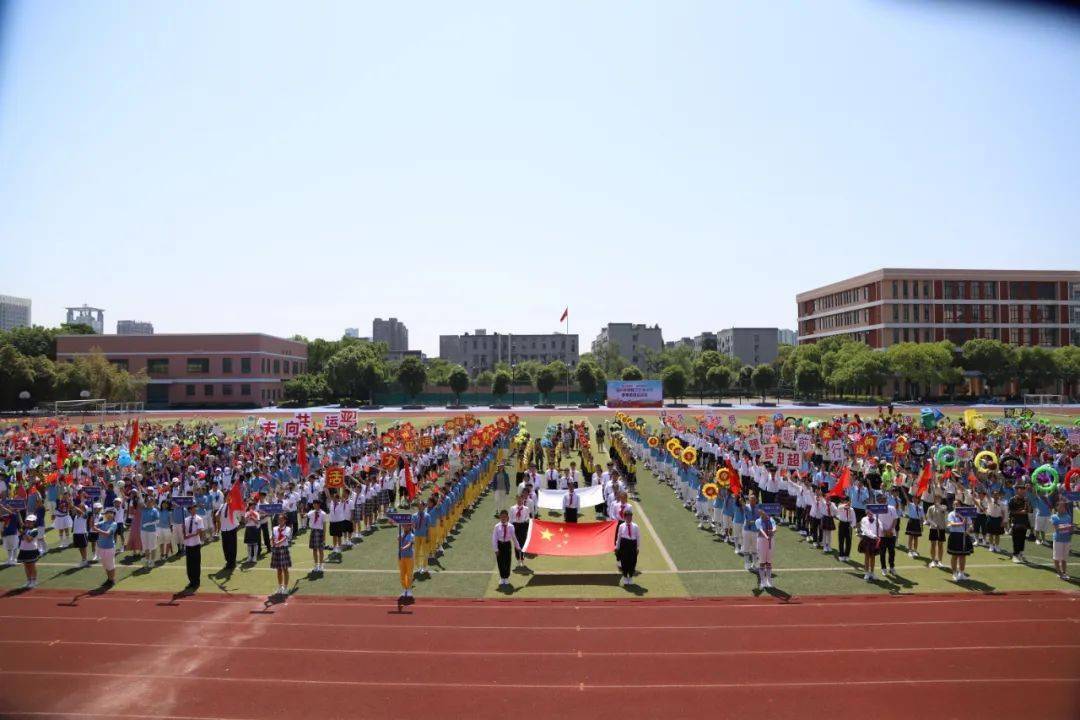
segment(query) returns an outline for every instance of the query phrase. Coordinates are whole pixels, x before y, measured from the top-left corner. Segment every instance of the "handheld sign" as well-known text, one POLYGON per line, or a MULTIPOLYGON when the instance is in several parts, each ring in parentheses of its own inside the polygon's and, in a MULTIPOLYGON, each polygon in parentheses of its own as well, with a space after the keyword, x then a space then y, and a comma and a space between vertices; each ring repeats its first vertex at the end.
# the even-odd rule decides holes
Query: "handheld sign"
POLYGON ((974 507, 956 507, 955 511, 958 516, 966 518, 975 518, 977 514, 977 509, 974 507))
POLYGON ((866 511, 872 513, 876 515, 883 514, 887 512, 888 504, 866 504, 866 511))
POLYGON ((0 506, 10 511, 17 512, 26 511, 26 499, 17 499, 13 498, 11 499, 6 499, 0 500, 0 506))
POLYGON ((411 524, 413 521, 413 515, 409 513, 398 513, 387 513, 386 518, 392 523, 396 525, 411 524))
POLYGON ((759 503, 757 507, 768 515, 771 516, 779 516, 781 512, 781 507, 779 503, 759 503))
POLYGON ((1070 502, 1080 502, 1080 491, 1069 491, 1062 493, 1063 498, 1070 502))
POLYGON ((262 503, 257 506, 258 510, 263 513, 273 515, 282 513, 284 510, 282 503, 262 503))
POLYGON ((103 490, 99 487, 88 486, 80 488, 80 491, 86 495, 88 499, 95 500, 99 499, 101 497, 103 490))
POLYGON ((341 488, 344 484, 344 467, 336 465, 327 467, 325 475, 325 486, 328 488, 341 488))
POLYGON ((176 496, 169 498, 174 505, 180 507, 189 507, 195 504, 195 500, 193 496, 189 495, 184 496, 176 496))

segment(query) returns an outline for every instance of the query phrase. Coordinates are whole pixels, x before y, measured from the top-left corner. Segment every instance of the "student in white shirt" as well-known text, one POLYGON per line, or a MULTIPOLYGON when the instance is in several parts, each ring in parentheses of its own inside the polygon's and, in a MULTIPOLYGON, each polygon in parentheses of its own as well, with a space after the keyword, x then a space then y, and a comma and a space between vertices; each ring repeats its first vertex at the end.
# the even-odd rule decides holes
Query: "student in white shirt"
POLYGON ((290 545, 292 537, 292 529, 289 525, 287 515, 283 513, 278 516, 278 523, 271 536, 271 557, 270 566, 276 570, 278 583, 278 595, 286 595, 289 582, 289 570, 291 563, 290 545))
POLYGON ((616 541, 616 556, 619 562, 622 577, 620 581, 621 586, 630 586, 633 582, 633 578, 636 572, 640 540, 640 531, 637 524, 633 522, 633 510, 628 505, 623 512, 624 521, 618 526, 616 541))
POLYGON ((879 547, 880 564, 883 575, 895 575, 895 552, 899 519, 895 505, 887 505, 885 512, 878 514, 877 518, 881 526, 881 531, 879 547))
POLYGON ((566 523, 577 523, 578 519, 578 512, 580 505, 580 499, 575 490, 575 483, 570 483, 566 494, 563 498, 563 509, 566 523))
POLYGON ((528 491, 523 489, 519 495, 516 504, 509 510, 509 520, 513 527, 518 540, 518 546, 515 553, 518 567, 525 567, 525 558, 521 548, 524 544, 527 538, 528 531, 531 513, 526 501, 528 491))
POLYGON ((313 572, 323 572, 326 521, 328 516, 326 512, 322 510, 320 501, 316 499, 311 502, 312 508, 306 515, 309 529, 309 547, 312 551, 314 567, 313 572))
POLYGON ((874 580, 874 573, 876 557, 879 549, 882 528, 880 520, 873 513, 868 510, 858 525, 861 537, 858 548, 864 557, 864 581, 869 582, 874 580))
POLYGON ((507 510, 501 510, 499 522, 495 524, 492 534, 492 546, 495 553, 500 577, 500 587, 510 587, 511 555, 512 548, 520 553, 521 548, 513 527, 509 522, 509 514, 507 510))

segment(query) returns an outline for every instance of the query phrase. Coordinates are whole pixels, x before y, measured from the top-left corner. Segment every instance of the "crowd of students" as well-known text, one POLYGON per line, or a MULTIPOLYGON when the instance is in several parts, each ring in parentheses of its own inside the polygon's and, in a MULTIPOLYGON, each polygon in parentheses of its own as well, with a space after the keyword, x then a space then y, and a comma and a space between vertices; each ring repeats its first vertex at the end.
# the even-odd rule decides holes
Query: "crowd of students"
POLYGON ((266 557, 277 575, 277 592, 287 593, 292 544, 306 532, 316 574, 323 572, 326 555, 339 555, 379 527, 386 515, 428 494, 419 533, 423 550, 417 573, 426 573, 428 558, 439 553, 465 502, 475 502, 479 468, 492 444, 509 435, 510 421, 486 427, 469 415, 417 429, 408 423, 379 432, 374 423, 350 428, 305 427, 290 437, 255 426, 230 432, 208 423, 191 423, 66 427, 53 424, 9 428, 0 439, 0 520, 8 565, 23 564, 27 589, 37 586, 37 562, 51 551, 74 546, 80 554, 79 570, 98 562, 106 574, 105 586, 114 584, 118 554, 148 570, 183 555, 188 566, 189 591, 199 588, 202 545, 220 540, 227 573, 237 566, 238 538, 246 548, 245 564, 251 566, 266 557), (49 529, 55 530, 55 545, 49 549, 49 529))
POLYGON ((628 418, 626 433, 634 452, 696 514, 699 526, 716 532, 742 556, 747 570, 759 573, 761 587, 770 587, 771 559, 776 524, 789 526, 811 547, 844 562, 850 559, 853 540, 867 583, 876 580, 877 565, 884 576, 896 575, 895 557, 900 540, 911 558, 925 557, 930 568, 945 568, 944 555, 955 582, 968 579, 966 560, 979 545, 994 553, 1010 554, 1013 562, 1024 565, 1027 542, 1051 546, 1055 572, 1067 582, 1075 500, 1066 483, 1033 485, 1030 474, 1036 465, 1050 465, 1058 478, 1075 477, 1080 458, 1063 431, 1049 428, 969 427, 944 420, 927 428, 914 418, 882 412, 875 418, 842 415, 813 425, 791 418, 762 419, 747 428, 711 421, 689 426, 677 417, 665 416, 658 435, 628 418), (796 454, 798 465, 782 467, 762 460, 762 448, 771 443, 783 446, 784 427, 793 427, 810 438, 796 454), (985 450, 997 458, 1029 455, 1027 464, 1004 467, 987 455, 980 464, 975 459, 985 450), (873 455, 870 448, 894 449, 902 436, 901 447, 913 445, 920 452, 890 453, 889 458, 873 455), (689 464, 667 447, 674 438, 680 450, 695 449, 689 464), (843 456, 827 458, 837 447, 833 440, 840 440, 843 456), (1011 538, 1011 550, 1002 549, 1002 536, 1011 538), (947 445, 950 452, 939 455, 937 451, 947 445), (925 532, 929 548, 920 545, 925 532))

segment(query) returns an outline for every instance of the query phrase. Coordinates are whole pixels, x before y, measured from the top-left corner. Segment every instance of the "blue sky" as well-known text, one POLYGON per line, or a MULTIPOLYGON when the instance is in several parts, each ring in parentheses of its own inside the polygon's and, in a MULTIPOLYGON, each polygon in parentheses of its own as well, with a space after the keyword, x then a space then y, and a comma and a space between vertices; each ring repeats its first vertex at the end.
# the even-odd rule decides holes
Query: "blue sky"
POLYGON ((70 303, 105 307, 108 332, 119 318, 150 320, 159 332, 246 331, 337 337, 349 325, 369 334, 372 317, 397 316, 409 326, 412 345, 434 354, 439 334, 482 328, 515 332, 554 331, 564 305, 586 343, 606 321, 659 322, 667 339, 738 325, 795 327, 795 293, 882 266, 1078 268, 1080 257, 1080 24, 1071 18, 985 2, 820 2, 272 3, 23 2, 9 5, 0 52, 0 292, 33 297, 35 323, 57 324, 70 303))

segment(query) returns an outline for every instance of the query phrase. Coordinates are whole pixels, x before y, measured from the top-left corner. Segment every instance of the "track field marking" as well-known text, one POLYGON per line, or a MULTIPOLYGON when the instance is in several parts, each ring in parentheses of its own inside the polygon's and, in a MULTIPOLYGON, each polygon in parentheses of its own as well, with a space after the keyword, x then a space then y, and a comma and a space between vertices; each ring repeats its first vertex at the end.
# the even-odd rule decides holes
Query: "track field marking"
POLYGON ((632 501, 632 505, 636 508, 635 512, 656 544, 668 568, 668 573, 674 574, 679 572, 668 551, 660 539, 646 513, 641 505, 639 501, 632 501))
MULTIPOLYGON (((469 651, 426 649, 421 650, 385 649, 345 649, 304 646, 288 647, 277 645, 264 646, 241 644, 142 643, 113 641, 49 640, 0 640, 0 645, 22 645, 71 646, 132 648, 195 649, 255 651, 310 652, 327 654, 411 656, 454 656, 565 657, 582 659, 586 657, 718 657, 793 655, 861 654, 866 652, 866 647, 833 649, 724 650, 708 651, 469 651)), ((1080 650, 1080 644, 1012 644, 1008 645, 927 646, 875 647, 880 652, 925 652, 938 649, 960 652, 981 652, 999 650, 1080 650)))
MULTIPOLYGON (((408 630, 499 631, 571 632, 611 632, 613 626, 578 626, 572 625, 550 626, 518 625, 442 625, 434 624, 412 625, 408 624, 390 625, 383 623, 325 623, 270 620, 270 624, 281 627, 323 627, 337 629, 385 629, 397 632, 408 630)), ((1000 624, 1045 624, 1080 623, 1080 618, 1069 617, 1065 618, 1034 618, 955 620, 926 620, 879 622, 848 622, 841 625, 844 629, 863 627, 885 627, 1000 624)), ((744 629, 759 630, 777 630, 823 628, 837 628, 837 623, 774 623, 768 624, 716 625, 669 625, 633 626, 636 631, 687 631, 712 632, 744 629)), ((195 618, 154 618, 120 617, 99 618, 83 617, 63 617, 64 622, 89 621, 98 622, 102 621, 128 623, 188 623, 214 625, 237 626, 236 620, 207 620, 195 618)), ((0 620, 40 620, 55 621, 59 617, 55 615, 0 615, 0 620)))
MULTIPOLYGON (((260 678, 244 678, 179 674, 160 674, 85 672, 19 669, 4 671, 6 676, 119 679, 135 681, 156 680, 171 682, 211 682, 270 685, 277 686, 289 685, 312 686, 417 688, 415 681, 373 681, 326 679, 303 679, 275 676, 260 678)), ((628 691, 675 689, 688 690, 723 689, 768 689, 773 690, 786 688, 837 687, 835 678, 821 681, 778 681, 731 683, 654 683, 632 684, 542 683, 508 683, 502 682, 476 683, 424 681, 424 686, 445 689, 485 689, 499 691, 510 689, 532 690, 547 689, 623 690, 628 691)), ((936 685, 977 685, 1018 682, 1014 676, 972 678, 966 677, 921 679, 844 680, 845 686, 867 686, 872 687, 936 685)), ((1052 678, 1023 678, 1023 683, 1080 685, 1080 677, 1052 678)))

